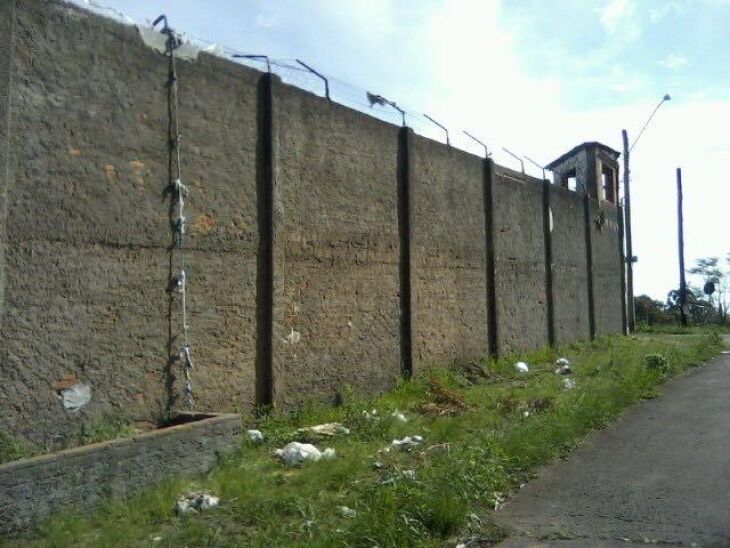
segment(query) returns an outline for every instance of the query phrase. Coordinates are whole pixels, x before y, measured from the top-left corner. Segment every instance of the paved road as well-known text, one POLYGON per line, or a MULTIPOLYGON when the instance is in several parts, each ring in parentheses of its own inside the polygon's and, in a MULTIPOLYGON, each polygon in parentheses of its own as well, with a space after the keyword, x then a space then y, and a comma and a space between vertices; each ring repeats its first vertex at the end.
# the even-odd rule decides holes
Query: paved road
POLYGON ((723 354, 708 363, 669 383, 658 398, 642 402, 612 426, 591 437, 567 459, 545 468, 509 502, 492 515, 497 522, 515 531, 514 537, 499 545, 505 547, 557 547, 561 548, 629 546, 633 543, 651 542, 662 545, 730 546, 730 354, 723 354))

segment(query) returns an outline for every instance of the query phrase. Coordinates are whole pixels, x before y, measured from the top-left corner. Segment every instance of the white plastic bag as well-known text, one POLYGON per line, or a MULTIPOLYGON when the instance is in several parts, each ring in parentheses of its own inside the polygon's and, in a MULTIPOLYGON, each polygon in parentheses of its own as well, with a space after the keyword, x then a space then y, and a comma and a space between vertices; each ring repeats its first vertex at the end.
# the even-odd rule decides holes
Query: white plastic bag
POLYGON ((333 448, 328 448, 322 453, 318 448, 311 444, 296 442, 291 442, 282 448, 274 451, 274 454, 280 458, 283 462, 289 466, 296 466, 305 461, 316 462, 322 459, 327 460, 332 460, 335 456, 335 452, 333 448))

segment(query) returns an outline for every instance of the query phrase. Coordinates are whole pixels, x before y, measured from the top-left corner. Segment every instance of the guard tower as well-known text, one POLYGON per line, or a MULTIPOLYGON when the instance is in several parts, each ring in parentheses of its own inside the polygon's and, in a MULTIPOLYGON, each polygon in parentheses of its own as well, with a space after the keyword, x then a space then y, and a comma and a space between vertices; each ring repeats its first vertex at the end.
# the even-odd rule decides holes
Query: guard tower
POLYGON ((595 199, 608 201, 616 204, 618 197, 618 158, 620 153, 599 142, 586 142, 575 147, 546 166, 550 170, 554 172, 554 183, 563 187, 586 193, 595 199))

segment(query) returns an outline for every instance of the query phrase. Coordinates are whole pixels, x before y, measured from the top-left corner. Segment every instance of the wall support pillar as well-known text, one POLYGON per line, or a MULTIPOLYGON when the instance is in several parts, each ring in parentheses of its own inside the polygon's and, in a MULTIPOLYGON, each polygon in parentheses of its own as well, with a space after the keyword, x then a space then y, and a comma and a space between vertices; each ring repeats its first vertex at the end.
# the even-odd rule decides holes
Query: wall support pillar
POLYGON ((276 76, 267 72, 259 79, 258 88, 257 125, 258 133, 256 164, 257 218, 259 239, 257 253, 256 296, 256 311, 257 321, 255 370, 256 374, 255 400, 257 406, 266 408, 274 405, 274 384, 272 360, 273 304, 273 209, 275 146, 274 109, 274 89, 276 76))
POLYGON ((588 307, 589 329, 590 338, 594 339, 596 334, 594 302, 594 292, 593 287, 594 283, 593 268, 592 238, 591 231, 590 197, 586 192, 583 196, 584 229, 586 252, 587 295, 588 299, 588 307))
POLYGON ((410 178, 412 171, 412 158, 410 153, 412 149, 413 130, 405 126, 400 128, 398 136, 397 161, 397 211, 400 246, 399 274, 400 284, 399 300, 400 324, 401 374, 408 379, 413 375, 412 289, 411 252, 412 233, 411 228, 411 191, 410 178))
POLYGON ((626 265, 624 247, 624 214, 622 206, 617 206, 618 232, 618 242, 620 263, 621 289, 621 303, 622 331, 624 335, 628 334, 627 302, 626 299, 626 265))
POLYGON ((545 267, 546 317, 548 345, 555 346, 554 300, 553 287, 553 268, 552 264, 553 260, 552 243, 552 215, 550 205, 550 182, 544 179, 543 184, 543 216, 544 255, 545 267))
POLYGON ((486 267, 486 298, 488 351, 491 357, 498 357, 498 332, 495 279, 495 251, 493 201, 494 161, 490 158, 484 158, 483 183, 484 201, 486 267))

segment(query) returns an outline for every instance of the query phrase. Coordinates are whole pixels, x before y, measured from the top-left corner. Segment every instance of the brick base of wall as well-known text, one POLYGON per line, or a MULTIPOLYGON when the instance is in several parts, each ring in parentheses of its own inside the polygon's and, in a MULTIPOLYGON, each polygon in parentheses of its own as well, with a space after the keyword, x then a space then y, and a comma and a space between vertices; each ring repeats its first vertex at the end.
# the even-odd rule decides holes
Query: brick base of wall
POLYGON ((92 507, 107 497, 125 497, 172 476, 200 474, 206 471, 223 455, 240 448, 242 427, 241 416, 234 414, 207 414, 193 417, 187 422, 127 438, 122 438, 16 461, 0 465, 0 534, 25 528, 62 509, 92 507))

